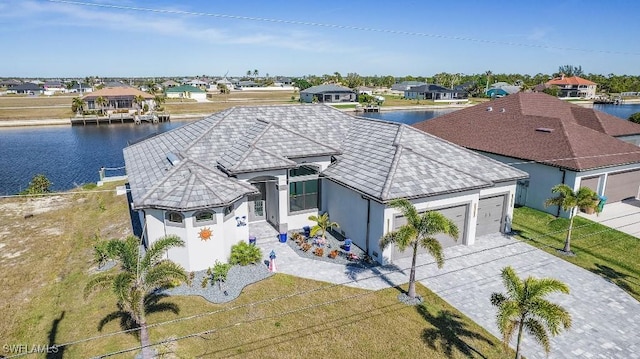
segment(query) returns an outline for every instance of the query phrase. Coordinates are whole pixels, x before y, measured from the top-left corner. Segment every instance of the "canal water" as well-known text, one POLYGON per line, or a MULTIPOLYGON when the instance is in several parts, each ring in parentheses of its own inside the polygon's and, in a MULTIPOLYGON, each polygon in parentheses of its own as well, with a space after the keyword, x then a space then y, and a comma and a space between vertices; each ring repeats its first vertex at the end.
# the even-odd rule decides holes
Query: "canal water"
MULTIPOLYGON (((188 122, 174 121, 169 123, 136 125, 132 124, 116 124, 101 126, 61 126, 39 127, 0 128, 0 195, 15 194, 26 188, 31 178, 36 174, 42 173, 52 181, 52 190, 66 190, 82 184, 97 181, 100 167, 117 168, 124 165, 122 150, 131 141, 180 127, 188 122)), ((367 117, 383 119, 407 124, 411 124, 436 117, 454 111, 448 110, 410 111, 400 111, 363 114, 367 117)), ((627 119, 634 112, 640 112, 640 104, 632 105, 595 105, 596 109, 627 119)), ((120 169, 113 171, 107 171, 107 175, 121 175, 125 172, 120 169)))

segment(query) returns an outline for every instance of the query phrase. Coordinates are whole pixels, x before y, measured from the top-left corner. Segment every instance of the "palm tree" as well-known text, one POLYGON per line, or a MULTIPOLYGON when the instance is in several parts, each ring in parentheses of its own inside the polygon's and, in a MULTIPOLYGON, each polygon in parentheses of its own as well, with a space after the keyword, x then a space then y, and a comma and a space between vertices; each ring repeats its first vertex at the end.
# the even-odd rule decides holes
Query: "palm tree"
POLYGON ((254 68, 253 73, 254 78, 257 78, 259 74, 259 72, 256 68, 255 70, 254 68))
POLYGON ((552 193, 557 193, 558 196, 545 200, 545 206, 549 206, 554 205, 559 206, 563 210, 569 212, 570 221, 566 238, 563 250, 564 254, 572 254, 570 246, 570 242, 574 218, 578 208, 588 208, 596 210, 598 209, 598 196, 594 191, 587 187, 581 187, 575 192, 572 188, 565 184, 560 184, 552 187, 552 193))
POLYGON ((415 206, 406 199, 398 199, 390 202, 391 207, 401 210, 403 216, 407 219, 407 223, 396 230, 388 233, 383 236, 380 241, 380 246, 383 250, 393 243, 398 246, 399 250, 403 251, 409 247, 413 250, 411 270, 410 272, 408 296, 413 299, 416 295, 415 288, 415 271, 418 245, 426 249, 431 256, 435 258, 438 268, 442 267, 444 263, 444 259, 440 242, 434 236, 438 234, 445 234, 457 240, 458 236, 458 228, 454 223, 439 212, 429 211, 419 214, 415 206))
POLYGON ((161 106, 166 100, 165 96, 161 94, 157 94, 154 96, 155 108, 158 110, 162 109, 161 108, 161 106))
POLYGON ((80 114, 83 110, 84 104, 85 106, 85 101, 80 97, 74 97, 72 100, 72 110, 78 114, 80 114))
POLYGON ((488 91, 490 82, 490 79, 493 74, 493 73, 489 70, 485 72, 485 74, 487 78, 486 86, 485 91, 485 95, 488 91))
POLYGON ((143 96, 141 95, 135 95, 133 101, 136 105, 137 107, 138 113, 139 115, 143 104, 145 100, 143 96))
POLYGON ((247 70, 246 75, 247 77, 251 77, 252 71, 251 70, 247 70))
POLYGON ((173 234, 159 239, 150 246, 144 255, 140 256, 140 238, 131 235, 124 240, 110 240, 114 242, 112 249, 114 255, 120 262, 120 271, 116 273, 105 273, 94 276, 84 288, 85 298, 96 290, 110 288, 117 296, 119 312, 126 313, 139 330, 143 359, 151 358, 152 353, 149 347, 150 342, 147 328, 146 315, 149 311, 149 305, 158 305, 153 299, 159 291, 173 287, 178 284, 188 281, 187 274, 181 266, 167 259, 162 258, 168 249, 179 246, 184 246, 184 241, 173 234))
POLYGON ((331 222, 329 218, 329 214, 325 212, 325 213, 319 216, 313 215, 309 216, 308 219, 317 223, 312 227, 310 232, 311 236, 315 236, 318 232, 322 231, 322 239, 326 241, 326 232, 330 229, 334 227, 339 228, 339 224, 335 222, 331 222))
POLYGON ((104 116, 105 111, 105 107, 107 106, 109 102, 105 97, 101 96, 100 96, 96 98, 95 103, 100 107, 101 111, 101 112, 104 116))
POLYGON ((503 335, 503 341, 506 347, 517 329, 518 333, 515 358, 520 359, 520 346, 524 329, 535 338, 537 342, 541 344, 548 355, 550 350, 549 335, 555 336, 563 329, 569 329, 572 321, 570 315, 566 309, 545 299, 547 295, 557 292, 569 294, 569 287, 561 281, 551 278, 538 278, 529 277, 524 280, 520 279, 512 268, 508 266, 502 270, 501 275, 507 294, 493 293, 491 297, 491 303, 498 308, 497 323, 499 329, 503 335))

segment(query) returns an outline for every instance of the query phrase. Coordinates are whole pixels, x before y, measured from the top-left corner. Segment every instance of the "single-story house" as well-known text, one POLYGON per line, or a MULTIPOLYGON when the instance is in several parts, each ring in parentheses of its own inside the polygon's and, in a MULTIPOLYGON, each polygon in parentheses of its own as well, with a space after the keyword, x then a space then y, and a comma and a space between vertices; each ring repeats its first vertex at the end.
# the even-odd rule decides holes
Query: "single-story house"
POLYGON ((198 101, 206 101, 206 92, 200 88, 188 85, 183 85, 179 86, 166 88, 165 93, 167 98, 179 98, 194 99, 198 101))
POLYGON ((323 85, 313 86, 300 92, 300 98, 301 102, 308 103, 314 102, 314 99, 321 103, 355 102, 357 98, 356 93, 349 88, 343 86, 332 84, 325 84, 323 85))
POLYGON ((617 202, 627 198, 637 198, 640 188, 640 125, 616 117, 596 110, 569 103, 543 93, 520 93, 460 110, 426 121, 414 124, 416 128, 500 161, 527 172, 529 177, 518 182, 516 204, 530 207, 556 215, 568 216, 556 207, 544 207, 545 200, 553 196, 551 188, 558 184, 566 184, 575 190, 584 185, 607 197, 607 202, 617 202))
POLYGON ((193 79, 185 82, 183 82, 183 85, 188 85, 196 87, 205 87, 209 84, 207 82, 197 79, 193 79))
POLYGON ((520 92, 521 86, 516 85, 512 85, 508 83, 504 82, 496 82, 490 86, 490 87, 486 92, 486 96, 493 98, 497 98, 520 92))
POLYGON ((342 233, 379 262, 386 263, 397 258, 410 255, 410 251, 400 252, 394 248, 380 249, 380 237, 405 223, 399 211, 389 206, 389 200, 407 197, 420 211, 438 210, 458 224, 461 238, 456 242, 441 236, 442 245, 473 245, 476 236, 503 231, 505 222, 511 218, 517 181, 526 177, 526 173, 403 124, 355 117, 326 105, 236 107, 219 112, 207 118, 125 147, 124 156, 132 199, 132 210, 139 218, 144 229, 143 241, 148 245, 164 235, 176 234, 186 242, 186 247, 170 249, 167 256, 190 271, 209 268, 217 260, 227 262, 231 246, 250 237, 255 222, 267 222, 281 233, 311 225, 308 216, 328 212, 331 220, 339 223, 342 233))
POLYGON ((45 91, 44 90, 40 85, 34 83, 28 82, 22 84, 14 86, 6 91, 8 92, 6 93, 23 94, 41 94, 45 91))
POLYGON ((122 110, 137 110, 138 108, 133 99, 137 96, 142 96, 145 104, 151 109, 155 108, 154 96, 148 93, 144 92, 132 87, 106 87, 99 90, 86 94, 83 98, 86 104, 86 109, 102 109, 103 107, 95 101, 100 97, 106 98, 108 104, 104 107, 107 111, 122 110))
POLYGON ((391 87, 391 91, 400 94, 402 94, 410 88, 425 85, 427 85, 427 83, 418 81, 404 81, 402 82, 393 84, 391 87))
POLYGON ((15 79, 10 79, 6 80, 0 81, 0 87, 10 89, 18 85, 22 84, 23 83, 19 80, 15 79))
POLYGON ((172 80, 168 80, 161 83, 162 87, 165 88, 175 87, 181 85, 177 82, 172 80))
POLYGON ((545 83, 546 87, 557 86, 559 89, 559 93, 558 97, 565 98, 582 98, 591 99, 595 98, 597 84, 593 82, 578 76, 574 76, 568 77, 561 73, 561 76, 550 80, 545 83))
POLYGON ((408 99, 443 101, 453 101, 466 100, 467 96, 466 92, 458 92, 454 90, 446 88, 442 86, 434 84, 425 84, 418 86, 414 86, 404 91, 404 97, 408 99))
POLYGON ((373 88, 368 87, 364 86, 359 86, 356 90, 358 95, 363 94, 365 94, 371 96, 373 95, 373 88))
POLYGON ((237 89, 250 88, 261 87, 262 85, 252 80, 244 80, 242 81, 238 81, 234 84, 234 88, 237 89))
POLYGON ((92 92, 93 90, 91 86, 87 84, 83 83, 77 83, 77 82, 72 84, 71 88, 66 90, 67 93, 77 93, 81 95, 83 94, 92 92))

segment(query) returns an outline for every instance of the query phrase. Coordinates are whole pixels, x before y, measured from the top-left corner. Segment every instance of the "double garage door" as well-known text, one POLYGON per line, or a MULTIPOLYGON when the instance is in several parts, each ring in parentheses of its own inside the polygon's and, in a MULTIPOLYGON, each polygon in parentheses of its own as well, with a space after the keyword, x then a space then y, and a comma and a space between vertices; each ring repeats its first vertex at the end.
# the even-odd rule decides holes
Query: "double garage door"
MULTIPOLYGON (((440 234, 436 236, 443 247, 448 247, 461 244, 465 234, 465 225, 467 217, 468 208, 468 205, 459 206, 436 210, 454 222, 458 228, 459 232, 459 236, 458 241, 453 240, 452 238, 446 235, 440 234)), ((392 259, 411 257, 413 252, 411 248, 407 247, 403 253, 395 246, 393 248, 392 259)), ((394 218, 394 231, 407 223, 406 219, 403 215, 399 215, 394 218)), ((418 249, 418 254, 426 253, 425 249, 419 246, 418 249)))
MULTIPOLYGON (((638 196, 640 188, 640 170, 631 171, 609 174, 607 177, 606 186, 604 194, 607 198, 607 203, 618 202, 627 198, 635 198, 638 196)), ((587 187, 595 191, 597 191, 599 177, 593 177, 589 178, 583 178, 581 181, 581 187, 587 187)))

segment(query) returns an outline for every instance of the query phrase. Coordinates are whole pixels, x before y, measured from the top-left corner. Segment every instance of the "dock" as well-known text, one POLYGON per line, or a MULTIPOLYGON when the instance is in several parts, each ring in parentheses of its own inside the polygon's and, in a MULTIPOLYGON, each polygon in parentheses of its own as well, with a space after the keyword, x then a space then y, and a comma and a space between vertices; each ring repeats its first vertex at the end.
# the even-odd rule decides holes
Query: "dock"
POLYGON ((87 116, 72 118, 70 120, 72 125, 96 125, 118 123, 131 123, 140 124, 144 122, 156 124, 162 122, 170 122, 170 114, 163 112, 159 112, 143 115, 124 113, 109 114, 108 116, 87 116))
POLYGON ((376 105, 368 105, 364 106, 358 105, 355 108, 355 112, 363 112, 367 113, 368 112, 375 113, 380 112, 380 106, 376 105))

